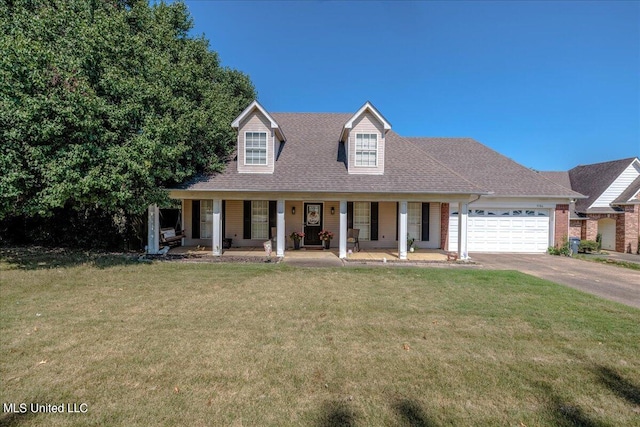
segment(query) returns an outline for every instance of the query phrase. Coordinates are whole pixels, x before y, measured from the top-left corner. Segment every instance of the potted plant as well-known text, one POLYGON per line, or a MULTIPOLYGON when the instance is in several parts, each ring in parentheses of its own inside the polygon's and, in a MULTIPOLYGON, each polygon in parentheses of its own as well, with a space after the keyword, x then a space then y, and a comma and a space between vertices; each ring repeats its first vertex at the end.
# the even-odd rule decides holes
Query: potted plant
POLYGON ((330 243, 334 236, 334 233, 330 231, 326 230, 323 230, 318 233, 319 237, 323 243, 323 247, 326 249, 330 249, 330 243))
POLYGON ((415 238, 410 237, 409 233, 408 235, 407 233, 407 248, 409 251, 410 252, 414 252, 414 246, 415 238))
POLYGON ((293 241, 294 243, 294 249, 299 251, 300 247, 300 243, 301 239, 305 237, 305 236, 304 232, 293 231, 289 236, 293 241))

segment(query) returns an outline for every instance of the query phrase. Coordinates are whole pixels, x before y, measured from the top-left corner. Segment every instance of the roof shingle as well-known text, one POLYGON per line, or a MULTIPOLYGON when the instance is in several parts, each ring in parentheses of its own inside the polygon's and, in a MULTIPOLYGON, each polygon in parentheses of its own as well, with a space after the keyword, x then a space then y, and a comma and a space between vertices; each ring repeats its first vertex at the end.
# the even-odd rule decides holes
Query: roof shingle
POLYGON ((391 131, 386 134, 385 175, 357 175, 348 173, 343 148, 339 140, 343 126, 353 114, 327 113, 271 113, 287 136, 287 141, 279 152, 273 174, 241 174, 237 172, 237 159, 229 162, 224 172, 215 175, 199 177, 185 184, 180 189, 199 190, 246 191, 318 192, 349 193, 353 192, 382 193, 463 194, 484 194, 490 190, 470 181, 424 153, 414 144, 391 131))
POLYGON ((548 180, 544 176, 513 161, 470 138, 403 138, 391 130, 386 134, 385 167, 384 175, 357 175, 348 173, 344 144, 339 141, 345 123, 354 115, 346 113, 270 113, 287 136, 287 140, 278 152, 273 174, 242 174, 237 172, 237 159, 230 161, 223 173, 199 177, 182 185, 179 189, 214 191, 279 192, 300 192, 426 194, 492 194, 496 196, 545 197, 582 197, 578 193, 548 180))
POLYGON ((573 198, 583 196, 569 188, 556 184, 539 173, 523 166, 480 143, 470 138, 427 138, 413 137, 408 139, 415 143, 427 154, 435 158, 477 184, 492 190, 495 196, 540 196, 573 198))

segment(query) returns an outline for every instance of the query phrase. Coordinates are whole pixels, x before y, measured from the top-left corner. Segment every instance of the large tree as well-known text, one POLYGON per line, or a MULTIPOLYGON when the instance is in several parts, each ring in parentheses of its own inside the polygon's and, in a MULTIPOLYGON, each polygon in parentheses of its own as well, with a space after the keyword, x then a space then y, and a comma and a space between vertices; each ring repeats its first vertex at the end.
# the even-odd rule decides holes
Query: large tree
POLYGON ((143 212, 147 204, 165 202, 166 194, 160 189, 183 181, 197 174, 219 170, 232 149, 235 138, 230 127, 231 120, 256 96, 250 78, 241 72, 223 67, 205 38, 191 36, 192 20, 184 3, 149 3, 143 0, 0 0, 0 215, 0 219, 12 217, 47 217, 62 209, 95 210, 108 213, 134 214, 143 212))

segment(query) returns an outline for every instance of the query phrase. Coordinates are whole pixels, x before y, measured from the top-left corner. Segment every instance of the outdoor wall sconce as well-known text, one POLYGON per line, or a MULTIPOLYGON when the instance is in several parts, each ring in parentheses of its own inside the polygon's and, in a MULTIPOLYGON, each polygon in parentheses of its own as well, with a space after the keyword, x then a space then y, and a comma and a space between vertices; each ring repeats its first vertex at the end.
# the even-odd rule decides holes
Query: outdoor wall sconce
POLYGON ((333 215, 335 214, 335 207, 332 206, 330 211, 332 216, 333 215))
POLYGON ((295 212, 296 210, 294 205, 291 210, 292 215, 295 215, 295 212))

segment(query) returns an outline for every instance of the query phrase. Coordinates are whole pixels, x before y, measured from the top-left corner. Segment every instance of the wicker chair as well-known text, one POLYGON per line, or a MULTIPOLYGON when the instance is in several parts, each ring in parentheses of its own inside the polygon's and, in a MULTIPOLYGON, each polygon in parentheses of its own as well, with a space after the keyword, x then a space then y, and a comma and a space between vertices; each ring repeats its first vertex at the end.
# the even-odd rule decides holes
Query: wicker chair
POLYGON ((359 252, 360 251, 359 240, 359 235, 360 229, 354 229, 350 228, 349 230, 348 228, 347 241, 347 249, 349 249, 349 246, 353 247, 353 249, 359 252))

